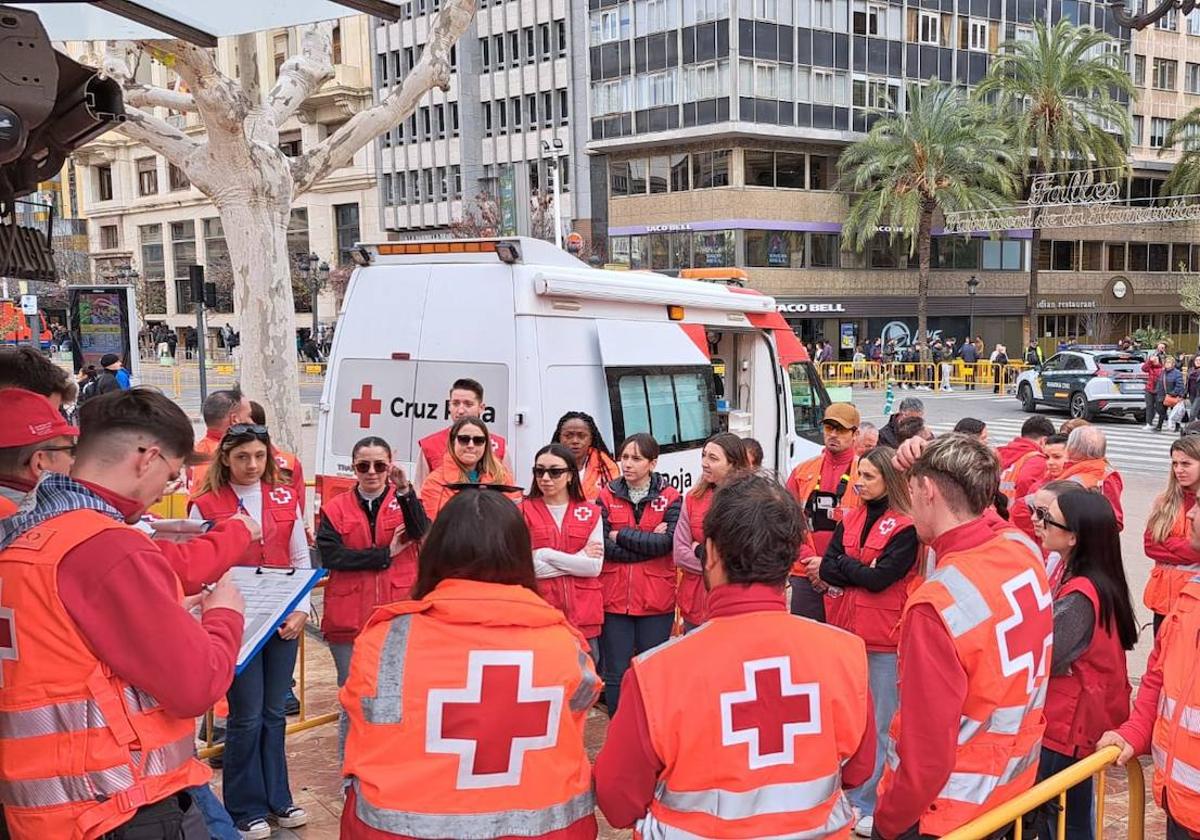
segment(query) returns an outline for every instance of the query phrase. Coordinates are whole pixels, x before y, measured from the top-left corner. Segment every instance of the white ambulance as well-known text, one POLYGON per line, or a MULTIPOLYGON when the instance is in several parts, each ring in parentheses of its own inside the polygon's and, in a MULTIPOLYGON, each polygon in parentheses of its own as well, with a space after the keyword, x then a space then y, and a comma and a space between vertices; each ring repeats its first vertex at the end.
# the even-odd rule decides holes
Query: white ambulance
POLYGON ((448 394, 451 383, 466 376, 484 385, 489 429, 506 437, 517 484, 529 488, 534 453, 550 441, 562 414, 578 409, 593 416, 611 451, 633 432, 651 432, 663 447, 657 469, 684 492, 699 478, 701 445, 710 435, 725 429, 758 439, 764 450, 764 466, 785 475, 793 465, 819 452, 822 414, 829 399, 806 352, 768 297, 744 288, 650 273, 593 269, 545 241, 524 238, 362 245, 340 314, 319 409, 316 470, 318 503, 350 485, 352 446, 363 436, 376 435, 390 442, 395 460, 412 469, 422 437, 449 425, 448 394))

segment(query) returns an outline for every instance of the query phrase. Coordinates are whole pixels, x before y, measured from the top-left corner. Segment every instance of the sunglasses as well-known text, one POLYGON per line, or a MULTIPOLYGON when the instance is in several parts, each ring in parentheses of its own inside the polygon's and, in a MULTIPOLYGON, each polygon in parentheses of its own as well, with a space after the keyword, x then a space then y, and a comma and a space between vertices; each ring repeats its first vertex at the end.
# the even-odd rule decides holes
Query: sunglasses
POLYGON ((360 461, 353 465, 356 472, 364 475, 372 472, 379 473, 383 473, 387 472, 389 468, 389 463, 382 461, 360 461))
POLYGON ((229 427, 227 435, 236 437, 245 436, 251 436, 264 441, 268 440, 268 430, 266 426, 257 424, 236 424, 229 427))
POLYGON ((553 479, 559 479, 570 472, 569 468, 563 467, 547 467, 535 466, 532 470, 534 477, 538 479, 547 476, 553 479))
POLYGON ((827 431, 840 432, 852 432, 856 431, 857 427, 847 429, 836 423, 828 422, 823 422, 822 425, 823 429, 827 431))
POLYGON ((464 434, 458 434, 455 439, 458 444, 464 446, 472 445, 479 446, 484 446, 488 440, 486 436, 476 436, 464 434))
POLYGON ((1058 528, 1065 531, 1072 530, 1064 523, 1059 522, 1051 518, 1049 514, 1048 508, 1040 506, 1034 508, 1031 512, 1032 518, 1036 521, 1041 521, 1046 525, 1058 528))

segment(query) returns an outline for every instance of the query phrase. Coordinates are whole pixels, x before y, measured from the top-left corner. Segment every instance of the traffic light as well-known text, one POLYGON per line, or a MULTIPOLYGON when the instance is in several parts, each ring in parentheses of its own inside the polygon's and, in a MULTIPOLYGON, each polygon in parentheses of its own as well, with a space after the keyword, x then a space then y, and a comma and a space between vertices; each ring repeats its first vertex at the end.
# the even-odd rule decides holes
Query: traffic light
POLYGON ((215 282, 204 282, 204 304, 207 309, 216 309, 216 292, 217 290, 215 282))
POLYGON ((206 299, 205 292, 204 271, 204 267, 200 265, 190 265, 188 268, 189 279, 191 286, 192 299, 196 304, 205 303, 206 299))

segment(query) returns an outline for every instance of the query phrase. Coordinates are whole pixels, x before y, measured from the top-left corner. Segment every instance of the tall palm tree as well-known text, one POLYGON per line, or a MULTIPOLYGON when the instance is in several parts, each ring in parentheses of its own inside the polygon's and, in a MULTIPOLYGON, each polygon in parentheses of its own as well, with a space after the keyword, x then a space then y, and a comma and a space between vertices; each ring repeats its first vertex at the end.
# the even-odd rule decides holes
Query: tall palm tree
MULTIPOLYGON (((994 103, 1010 132, 1010 148, 1028 151, 1021 158, 1023 172, 1032 176, 1093 167, 1109 174, 1099 180, 1114 180, 1126 172, 1131 121, 1126 100, 1134 98, 1134 86, 1119 54, 1105 48, 1114 40, 1108 34, 1090 27, 1076 26, 1064 19, 1049 27, 1041 21, 1035 24, 1034 39, 1004 42, 986 77, 976 88, 976 96, 994 103)), ((1042 231, 1038 221, 1040 212, 1035 209, 1033 215, 1026 327, 1032 333, 1035 329, 1038 265, 1042 231)))
POLYGON ((1195 108, 1173 123, 1166 136, 1160 154, 1179 144, 1181 155, 1164 184, 1164 191, 1170 195, 1200 195, 1200 108, 1195 108))
MULTIPOLYGON (((989 109, 969 99, 961 90, 935 82, 923 88, 914 84, 908 91, 908 113, 893 113, 879 117, 866 137, 849 147, 839 158, 840 188, 857 194, 843 225, 843 234, 856 252, 867 249, 882 227, 891 231, 891 238, 905 237, 918 259, 918 337, 923 343, 927 334, 927 319, 931 240, 936 212, 992 210, 1003 206, 1016 189, 1015 162, 1006 147, 1006 134, 989 109)), ((926 342, 921 353, 927 359, 928 347, 926 342)))

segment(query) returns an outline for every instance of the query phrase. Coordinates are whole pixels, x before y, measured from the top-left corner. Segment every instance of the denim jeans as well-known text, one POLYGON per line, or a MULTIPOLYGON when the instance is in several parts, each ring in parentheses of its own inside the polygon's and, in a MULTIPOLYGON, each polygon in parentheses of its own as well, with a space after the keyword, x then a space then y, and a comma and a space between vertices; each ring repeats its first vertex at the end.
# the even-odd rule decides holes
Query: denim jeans
POLYGON ((789 580, 791 585, 791 599, 790 610, 792 614, 812 619, 823 623, 826 621, 824 599, 824 595, 816 591, 807 577, 803 576, 791 576, 789 580))
MULTIPOLYGON (((1093 783, 1091 776, 1068 790, 1066 796, 1066 840, 1093 840, 1094 836, 1093 783)), ((1079 760, 1043 746, 1037 776, 1038 782, 1066 769, 1079 760)), ((1058 812, 1057 799, 1053 801, 1054 807, 1045 811, 1048 818, 1048 830, 1044 837, 1048 840, 1064 840, 1057 837, 1058 812)))
POLYGON ((848 798, 852 805, 858 809, 862 817, 873 816, 877 798, 877 787, 884 769, 889 728, 898 706, 897 653, 868 652, 869 685, 872 696, 876 735, 876 746, 874 771, 870 779, 861 786, 848 792, 848 798))
POLYGON ((204 784, 188 789, 194 804, 203 816, 211 840, 241 840, 241 834, 237 830, 229 814, 208 785, 204 784))
POLYGON ((600 639, 601 657, 605 687, 605 698, 610 716, 616 713, 619 699, 620 683, 634 655, 648 650, 664 642, 669 638, 674 620, 674 613, 640 616, 606 613, 600 639))
POLYGON ((275 633, 241 674, 235 678, 227 695, 229 710, 223 766, 223 792, 226 808, 237 824, 242 825, 254 819, 264 819, 271 813, 282 813, 293 805, 286 764, 284 701, 290 686, 298 648, 298 640, 284 640, 275 633))

